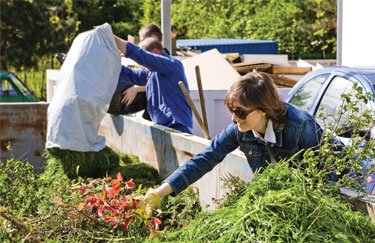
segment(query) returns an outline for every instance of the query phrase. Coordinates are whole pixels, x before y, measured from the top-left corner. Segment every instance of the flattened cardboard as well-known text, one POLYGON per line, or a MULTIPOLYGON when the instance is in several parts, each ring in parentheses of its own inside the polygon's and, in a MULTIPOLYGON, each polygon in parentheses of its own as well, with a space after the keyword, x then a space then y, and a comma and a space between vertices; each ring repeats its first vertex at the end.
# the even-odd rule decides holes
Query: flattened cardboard
POLYGON ((199 65, 200 69, 203 90, 228 90, 233 83, 240 78, 240 75, 232 66, 222 55, 217 49, 212 49, 212 50, 204 52, 193 57, 187 58, 182 61, 185 71, 186 76, 189 86, 189 90, 198 90, 195 68, 195 66, 199 65))

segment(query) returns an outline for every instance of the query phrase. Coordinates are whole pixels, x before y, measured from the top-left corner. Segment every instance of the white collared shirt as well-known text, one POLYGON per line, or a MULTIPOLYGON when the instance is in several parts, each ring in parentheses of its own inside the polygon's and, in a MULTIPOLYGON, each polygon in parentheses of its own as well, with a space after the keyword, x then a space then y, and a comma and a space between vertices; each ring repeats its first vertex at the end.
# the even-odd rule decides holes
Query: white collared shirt
POLYGON ((273 129, 273 123, 271 119, 268 119, 268 122, 264 138, 258 131, 252 130, 253 133, 255 137, 261 140, 266 142, 275 144, 276 142, 276 138, 275 133, 273 129))

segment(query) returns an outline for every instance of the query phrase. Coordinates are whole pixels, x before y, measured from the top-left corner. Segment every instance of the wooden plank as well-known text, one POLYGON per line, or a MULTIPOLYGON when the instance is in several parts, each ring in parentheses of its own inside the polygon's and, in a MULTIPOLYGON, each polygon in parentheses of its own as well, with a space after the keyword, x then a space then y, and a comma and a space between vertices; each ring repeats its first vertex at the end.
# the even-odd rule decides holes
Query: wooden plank
POLYGON ((176 54, 180 56, 182 56, 191 57, 197 55, 197 53, 190 51, 185 51, 179 50, 181 51, 176 51, 176 54))
POLYGON ((374 222, 375 224, 375 203, 366 203, 367 212, 370 217, 373 223, 374 222))
POLYGON ((254 61, 252 62, 247 62, 235 63, 231 65, 234 67, 240 67, 252 65, 257 65, 264 64, 264 62, 260 61, 254 61))
POLYGON ((289 66, 288 59, 288 55, 284 54, 243 54, 242 57, 243 62, 247 62, 260 61, 263 63, 268 63, 273 65, 284 66, 289 66))
POLYGON ((201 127, 206 139, 211 140, 208 130, 204 123, 200 117, 200 116, 192 100, 191 99, 189 94, 183 82, 182 81, 178 81, 180 82, 178 83, 190 106, 198 122, 201 127))
POLYGON ((312 68, 310 67, 277 67, 273 66, 272 71, 273 74, 294 74, 298 75, 298 74, 302 75, 307 73, 308 72, 312 71, 312 68))
POLYGON ((242 75, 243 75, 254 70, 258 71, 269 72, 271 71, 272 65, 270 64, 260 64, 242 65, 236 65, 232 64, 232 65, 235 69, 238 72, 242 75))
POLYGON ((207 118, 205 104, 204 94, 203 91, 201 78, 200 73, 200 69, 198 64, 195 68, 196 72, 197 79, 197 83, 200 100, 202 116, 203 117, 203 121, 208 133, 209 133, 209 130, 207 118))
POLYGON ((299 81, 289 78, 288 78, 282 75, 278 74, 269 74, 273 79, 275 83, 275 84, 288 87, 292 87, 299 81))

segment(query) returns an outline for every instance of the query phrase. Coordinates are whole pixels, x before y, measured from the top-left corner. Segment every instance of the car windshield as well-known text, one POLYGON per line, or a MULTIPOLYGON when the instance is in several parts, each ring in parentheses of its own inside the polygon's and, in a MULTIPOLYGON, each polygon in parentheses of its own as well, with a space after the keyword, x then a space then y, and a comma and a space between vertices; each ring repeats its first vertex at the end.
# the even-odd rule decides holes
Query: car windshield
POLYGON ((30 95, 32 94, 30 92, 17 77, 13 75, 9 75, 10 78, 17 87, 25 96, 30 95))
POLYGON ((299 89, 289 102, 289 103, 299 107, 304 110, 308 112, 316 98, 316 97, 324 82, 329 76, 329 74, 322 74, 311 79, 299 89))

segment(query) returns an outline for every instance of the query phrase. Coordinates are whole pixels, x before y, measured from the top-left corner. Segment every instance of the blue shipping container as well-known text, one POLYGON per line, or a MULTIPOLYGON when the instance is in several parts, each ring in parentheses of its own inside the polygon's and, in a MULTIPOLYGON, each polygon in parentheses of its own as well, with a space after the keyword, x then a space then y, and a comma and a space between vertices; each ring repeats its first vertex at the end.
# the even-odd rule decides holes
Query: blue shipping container
POLYGON ((256 40, 234 39, 182 39, 176 41, 176 47, 180 48, 181 47, 189 47, 193 49, 199 50, 203 52, 210 50, 214 48, 218 49, 219 52, 224 53, 254 54, 278 54, 278 45, 277 41, 265 40, 256 40))

